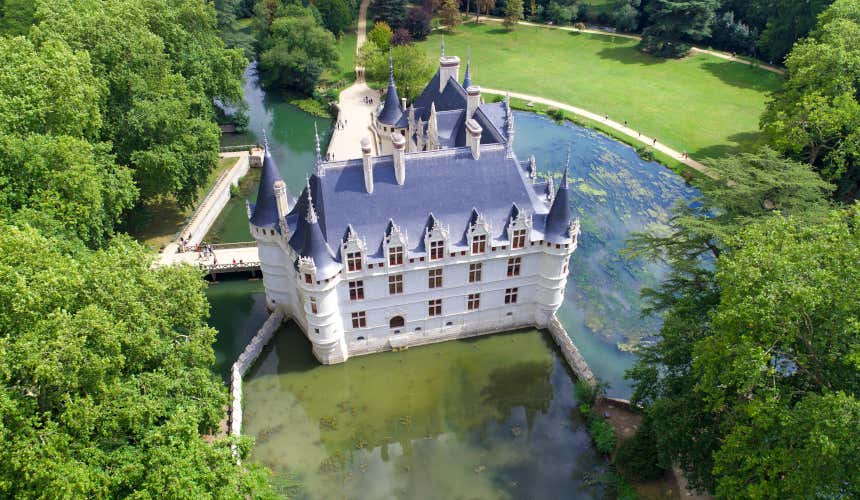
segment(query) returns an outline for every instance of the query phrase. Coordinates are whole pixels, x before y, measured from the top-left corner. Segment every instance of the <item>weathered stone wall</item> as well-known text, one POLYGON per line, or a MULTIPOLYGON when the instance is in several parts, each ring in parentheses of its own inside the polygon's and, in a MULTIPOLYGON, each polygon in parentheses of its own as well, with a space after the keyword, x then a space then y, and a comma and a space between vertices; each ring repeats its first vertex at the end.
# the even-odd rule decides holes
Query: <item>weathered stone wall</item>
POLYGON ((590 368, 570 338, 564 327, 554 314, 549 323, 548 328, 554 340, 561 350, 565 359, 577 378, 593 384, 597 382, 590 368))
POLYGON ((255 361, 285 319, 285 313, 280 307, 273 311, 260 329, 245 348, 231 368, 231 382, 230 386, 232 400, 230 410, 229 431, 231 435, 237 436, 241 435, 242 417, 242 385, 244 375, 255 361))

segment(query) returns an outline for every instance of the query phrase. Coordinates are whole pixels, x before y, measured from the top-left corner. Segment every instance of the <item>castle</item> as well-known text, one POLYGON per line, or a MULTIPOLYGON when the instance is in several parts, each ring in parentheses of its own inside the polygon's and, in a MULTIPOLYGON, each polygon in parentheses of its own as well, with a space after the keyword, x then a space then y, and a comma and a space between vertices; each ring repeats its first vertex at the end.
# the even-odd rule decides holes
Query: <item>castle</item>
POLYGON ((521 162, 513 152, 514 122, 510 102, 482 103, 480 87, 472 84, 468 62, 462 85, 459 81, 460 58, 443 54, 438 71, 417 99, 407 107, 398 97, 392 70, 384 103, 373 118, 371 137, 361 140, 362 158, 324 162, 316 139, 316 169, 297 198, 291 196, 266 148, 256 204, 248 206, 250 229, 257 242, 268 307, 282 307, 304 330, 320 363, 340 363, 353 356, 530 326, 546 327, 563 301, 569 257, 576 248, 580 224, 569 215, 567 167, 557 190, 552 181, 538 182, 534 156, 521 162))

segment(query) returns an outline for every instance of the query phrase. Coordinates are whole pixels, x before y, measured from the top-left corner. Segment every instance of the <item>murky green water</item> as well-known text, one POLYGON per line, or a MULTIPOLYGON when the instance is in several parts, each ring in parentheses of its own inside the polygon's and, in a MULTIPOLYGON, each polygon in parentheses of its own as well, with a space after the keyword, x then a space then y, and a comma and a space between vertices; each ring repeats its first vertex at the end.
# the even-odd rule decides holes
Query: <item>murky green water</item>
POLYGON ((600 498, 600 487, 586 484, 601 474, 603 462, 593 449, 576 411, 572 378, 548 336, 533 330, 498 335, 470 341, 459 341, 358 358, 337 366, 320 366, 312 356, 310 346, 296 326, 282 328, 245 380, 244 432, 257 437, 253 458, 269 465, 277 475, 290 475, 303 486, 291 494, 300 498, 559 498, 563 497, 600 498))

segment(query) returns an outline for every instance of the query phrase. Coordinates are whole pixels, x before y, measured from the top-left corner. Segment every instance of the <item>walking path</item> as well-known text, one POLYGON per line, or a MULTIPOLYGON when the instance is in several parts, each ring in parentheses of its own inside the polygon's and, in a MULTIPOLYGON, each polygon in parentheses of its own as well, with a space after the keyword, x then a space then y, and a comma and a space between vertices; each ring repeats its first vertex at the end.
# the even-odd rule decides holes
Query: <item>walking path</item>
MULTIPOLYGON (((201 253, 190 251, 180 252, 180 237, 185 238, 187 247, 193 247, 200 243, 229 200, 231 186, 238 184, 240 178, 244 176, 250 167, 252 154, 247 151, 221 153, 219 158, 228 158, 235 157, 239 159, 233 167, 221 174, 195 211, 187 224, 177 234, 175 239, 165 247, 159 255, 156 265, 169 265, 181 263, 200 265, 208 269, 230 263, 235 259, 237 263, 241 261, 246 263, 259 262, 256 246, 248 246, 236 247, 232 245, 214 251, 214 256, 202 258, 201 253)), ((262 150, 255 149, 252 156, 262 157, 262 150)))
MULTIPOLYGON (((745 59, 736 57, 731 54, 710 49, 705 49, 693 46, 691 52, 711 55, 723 59, 735 62, 760 68, 781 75, 785 75, 785 70, 759 61, 745 59)), ((594 29, 578 29, 573 27, 552 25, 523 21, 518 21, 520 25, 562 30, 567 31, 625 38, 640 41, 641 37, 637 35, 605 31, 594 29)), ((503 22, 503 18, 491 17, 487 16, 483 19, 492 22, 503 22)))
POLYGON ((635 130, 624 125, 583 109, 560 102, 537 96, 481 87, 482 93, 501 95, 508 94, 512 97, 553 107, 596 121, 624 134, 636 141, 651 147, 696 170, 710 177, 715 178, 715 173, 699 162, 661 143, 654 138, 642 134, 635 130))
MULTIPOLYGON (((371 136, 371 116, 375 108, 380 102, 380 94, 368 86, 365 81, 363 66, 355 66, 356 81, 353 85, 341 91, 338 104, 339 111, 334 131, 327 152, 330 160, 343 160, 362 157, 360 143, 362 138, 371 136)), ((370 0, 362 0, 359 11, 357 30, 356 57, 366 40, 366 14, 370 0)))

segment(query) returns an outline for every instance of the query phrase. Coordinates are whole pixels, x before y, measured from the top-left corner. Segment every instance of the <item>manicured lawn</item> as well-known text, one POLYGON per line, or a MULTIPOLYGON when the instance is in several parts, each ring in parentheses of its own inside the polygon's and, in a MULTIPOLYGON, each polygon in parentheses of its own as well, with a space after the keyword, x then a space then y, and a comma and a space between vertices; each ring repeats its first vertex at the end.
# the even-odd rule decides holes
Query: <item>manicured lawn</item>
POLYGON ((164 196, 155 200, 151 200, 136 208, 137 213, 134 217, 144 222, 138 226, 132 235, 140 242, 153 250, 158 251, 168 244, 176 233, 181 229, 186 220, 192 213, 197 204, 209 191, 222 172, 231 168, 238 162, 238 158, 222 158, 218 165, 210 174, 204 186, 198 191, 195 204, 190 207, 180 207, 172 196, 164 196))
MULTIPOLYGON (((636 41, 612 36, 584 34, 545 28, 520 26, 511 33, 495 23, 478 24, 468 23, 445 35, 446 52, 465 58, 467 47, 471 48, 473 82, 482 86, 542 96, 604 114, 619 122, 627 120, 630 126, 698 159, 720 156, 751 147, 759 137, 758 122, 769 92, 778 88, 782 80, 780 76, 760 69, 706 55, 698 55, 681 60, 661 60, 635 50, 636 41)), ((435 33, 421 45, 434 60, 439 55, 440 33, 435 33)))
POLYGON ((356 33, 345 33, 337 40, 337 44, 340 56, 339 65, 341 69, 342 78, 352 81, 354 78, 356 38, 356 33))

